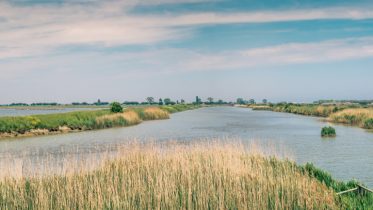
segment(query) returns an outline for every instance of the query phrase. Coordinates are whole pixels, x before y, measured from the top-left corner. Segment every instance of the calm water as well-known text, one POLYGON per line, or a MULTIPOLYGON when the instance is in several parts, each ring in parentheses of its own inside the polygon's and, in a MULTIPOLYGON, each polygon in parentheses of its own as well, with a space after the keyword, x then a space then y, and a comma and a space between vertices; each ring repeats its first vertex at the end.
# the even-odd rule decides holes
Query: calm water
POLYGON ((332 139, 321 139, 320 134, 321 128, 328 124, 317 118, 281 113, 258 111, 253 111, 249 109, 228 107, 213 107, 173 114, 170 120, 145 122, 137 126, 124 128, 119 128, 88 132, 75 133, 63 135, 7 140, 0 141, 0 157, 10 154, 15 156, 27 152, 26 156, 39 157, 48 154, 60 153, 78 147, 80 151, 96 152, 107 145, 120 144, 134 138, 146 140, 152 139, 157 140, 176 140, 185 141, 196 139, 227 137, 239 138, 245 142, 254 142, 279 148, 288 151, 295 161, 302 164, 308 162, 312 162, 317 166, 330 172, 335 177, 342 180, 348 180, 355 178, 373 188, 373 134, 359 128, 335 125, 338 136, 332 139))
POLYGON ((7 116, 19 116, 36 115, 43 114, 62 113, 76 111, 91 110, 91 108, 70 108, 52 109, 8 109, 0 108, 0 117, 7 116))

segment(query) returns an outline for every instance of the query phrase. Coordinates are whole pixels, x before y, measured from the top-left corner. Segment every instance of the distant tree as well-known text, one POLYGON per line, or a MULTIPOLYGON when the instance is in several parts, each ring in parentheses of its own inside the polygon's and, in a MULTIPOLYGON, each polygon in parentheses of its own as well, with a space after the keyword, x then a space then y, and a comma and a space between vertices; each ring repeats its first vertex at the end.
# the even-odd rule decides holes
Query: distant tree
POLYGON ((197 104, 201 104, 201 99, 197 96, 196 95, 196 99, 195 103, 197 104))
POLYGON ((171 103, 171 99, 169 98, 165 98, 164 101, 165 106, 166 105, 170 105, 171 103))
POLYGON ((147 97, 146 100, 148 103, 149 104, 153 104, 154 102, 154 98, 152 97, 147 97))
POLYGON ((212 97, 208 97, 207 99, 210 105, 211 104, 212 104, 214 100, 212 97))
POLYGON ((223 104, 225 102, 223 100, 219 99, 217 103, 219 104, 223 104))
POLYGON ((180 101, 181 104, 184 104, 185 102, 184 98, 183 100, 182 98, 180 101))
POLYGON ((162 105, 164 104, 162 98, 160 98, 159 101, 160 102, 157 104, 162 105))
POLYGON ((255 104, 256 103, 254 99, 250 99, 249 102, 251 104, 255 104))
POLYGON ((267 104, 268 102, 268 100, 266 99, 264 99, 262 100, 263 104, 267 104))
POLYGON ((238 104, 242 104, 240 105, 245 104, 245 102, 243 98, 237 98, 236 103, 238 104))
POLYGON ((126 101, 122 103, 125 105, 137 105, 140 103, 136 101, 126 101))
POLYGON ((179 104, 179 101, 177 99, 176 104, 179 104))
POLYGON ((118 113, 123 112, 123 109, 120 103, 118 102, 113 102, 112 104, 111 102, 111 107, 110 109, 112 113, 118 113))

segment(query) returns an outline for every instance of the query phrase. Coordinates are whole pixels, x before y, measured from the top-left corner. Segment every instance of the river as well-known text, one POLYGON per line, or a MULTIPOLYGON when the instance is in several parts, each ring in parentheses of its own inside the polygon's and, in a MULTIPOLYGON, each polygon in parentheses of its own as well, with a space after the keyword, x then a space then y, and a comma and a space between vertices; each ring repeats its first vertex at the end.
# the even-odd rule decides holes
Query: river
MULTIPOLYGON (((210 107, 173 114, 169 120, 153 121, 148 121, 136 126, 50 136, 35 137, 20 139, 0 140, 0 162, 9 161, 5 156, 38 159, 44 155, 59 154, 70 150, 94 153, 108 145, 119 145, 135 139, 147 141, 165 141, 169 140, 182 141, 188 141, 198 139, 202 141, 213 138, 238 139, 245 143, 255 142, 284 150, 299 164, 303 164, 307 162, 312 162, 318 167, 331 173, 335 178, 346 181, 354 178, 373 188, 373 134, 360 128, 337 125, 333 125, 337 132, 337 137, 328 139, 320 137, 321 128, 329 124, 318 118, 282 113, 263 111, 252 111, 251 109, 230 107, 210 107)), ((24 165, 21 170, 26 170, 24 165)))

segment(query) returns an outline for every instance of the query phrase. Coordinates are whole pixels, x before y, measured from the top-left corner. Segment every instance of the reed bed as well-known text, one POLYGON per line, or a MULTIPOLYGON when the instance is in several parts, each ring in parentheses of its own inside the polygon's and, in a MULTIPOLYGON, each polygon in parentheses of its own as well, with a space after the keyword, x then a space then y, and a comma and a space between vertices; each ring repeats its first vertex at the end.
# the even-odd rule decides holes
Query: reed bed
POLYGON ((264 156, 260 151, 245 149, 241 144, 227 143, 199 143, 188 145, 175 144, 159 145, 149 145, 133 144, 121 147, 115 158, 108 159, 94 170, 81 170, 80 172, 38 177, 30 177, 6 178, 0 181, 0 209, 336 209, 340 208, 333 191, 291 162, 264 156))
POLYGON ((340 107, 335 106, 331 106, 311 105, 292 105, 287 104, 283 105, 276 105, 271 109, 274 111, 280 112, 284 112, 296 114, 311 116, 327 117, 331 114, 338 111, 340 107))
POLYGON ((257 111, 271 111, 272 109, 272 107, 265 105, 252 105, 254 106, 249 106, 252 110, 257 111))
POLYGON ((361 108, 359 109, 346 109, 342 111, 332 114, 329 118, 330 122, 342 123, 346 124, 359 126, 368 129, 373 129, 373 109, 371 108, 361 108))
POLYGON ((126 126, 135 125, 141 123, 142 121, 138 114, 134 111, 133 110, 129 110, 122 113, 119 113, 104 115, 96 118, 96 123, 97 127, 102 128, 106 128, 118 126, 126 126))
POLYGON ((304 115, 310 116, 325 117, 328 121, 336 123, 341 123, 356 126, 367 129, 373 129, 373 108, 363 108, 350 105, 316 105, 307 104, 303 105, 295 104, 278 104, 270 106, 258 106, 254 105, 248 106, 254 110, 269 110, 279 112, 283 112, 304 115))
POLYGON ((149 107, 144 109, 144 118, 150 120, 168 119, 169 119, 169 114, 168 112, 161 109, 157 107, 149 107))

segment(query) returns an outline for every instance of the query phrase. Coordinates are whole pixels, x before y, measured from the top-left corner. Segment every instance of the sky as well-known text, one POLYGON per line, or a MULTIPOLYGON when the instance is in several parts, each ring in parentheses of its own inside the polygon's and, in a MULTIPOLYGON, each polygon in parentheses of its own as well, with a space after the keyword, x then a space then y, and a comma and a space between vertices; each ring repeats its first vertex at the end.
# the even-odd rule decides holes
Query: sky
POLYGON ((146 97, 193 100, 197 95, 204 100, 208 97, 230 101, 234 101, 238 98, 261 100, 266 97, 269 101, 310 102, 320 99, 373 99, 373 2, 369 0, 356 0, 352 1, 336 0, 147 0, 2 0, 0 4, 0 104, 19 102, 55 102, 59 103, 105 101, 144 101, 146 97))

